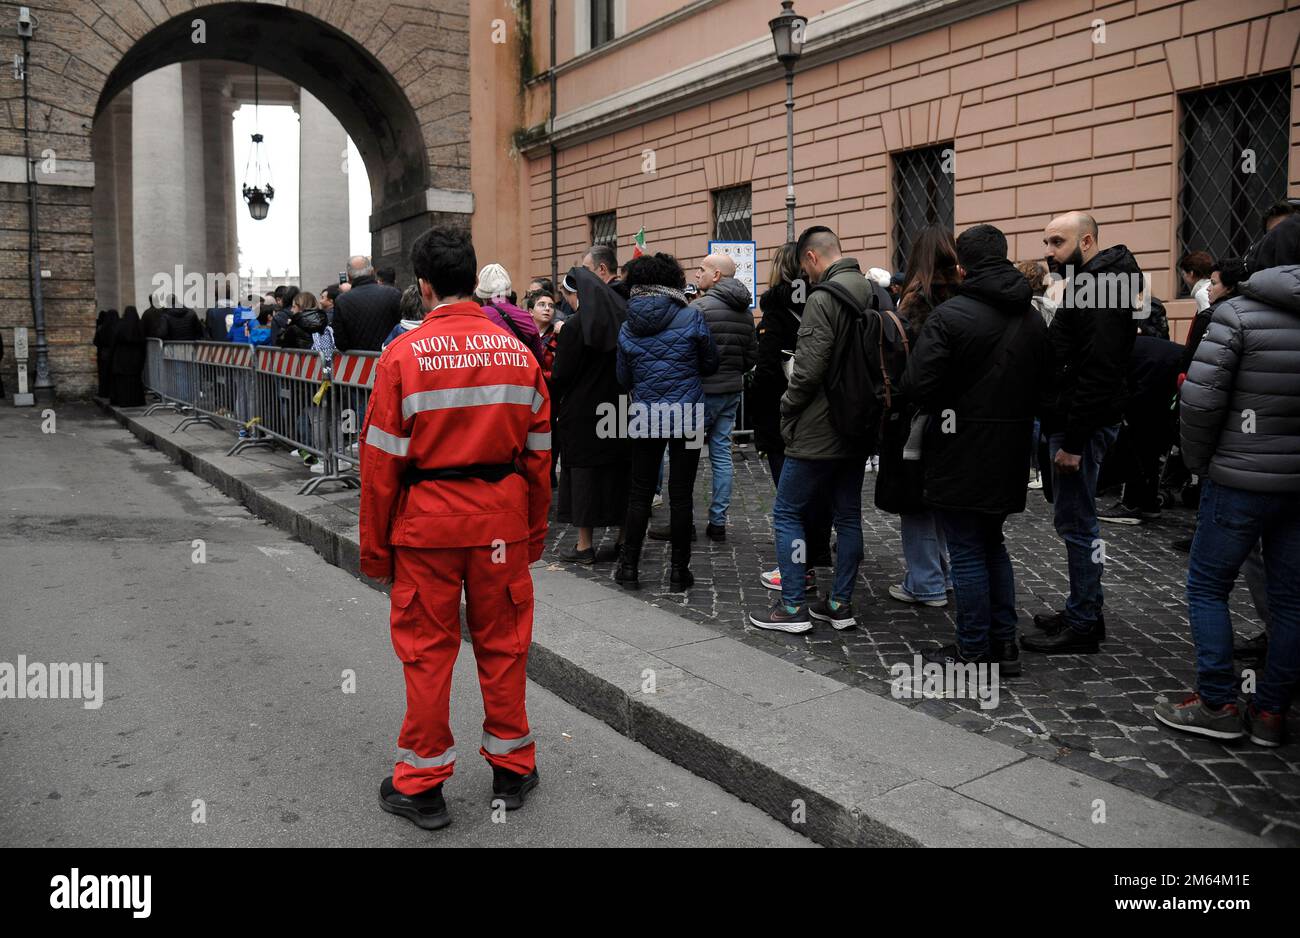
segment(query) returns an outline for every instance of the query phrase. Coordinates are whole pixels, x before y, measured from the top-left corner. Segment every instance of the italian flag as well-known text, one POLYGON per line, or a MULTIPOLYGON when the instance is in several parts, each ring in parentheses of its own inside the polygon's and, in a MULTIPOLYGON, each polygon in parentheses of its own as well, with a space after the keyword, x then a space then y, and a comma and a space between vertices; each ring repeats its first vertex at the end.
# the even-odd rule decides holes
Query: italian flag
POLYGON ((634 237, 634 250, 632 260, 644 256, 646 243, 645 238, 645 230, 642 226, 634 237))

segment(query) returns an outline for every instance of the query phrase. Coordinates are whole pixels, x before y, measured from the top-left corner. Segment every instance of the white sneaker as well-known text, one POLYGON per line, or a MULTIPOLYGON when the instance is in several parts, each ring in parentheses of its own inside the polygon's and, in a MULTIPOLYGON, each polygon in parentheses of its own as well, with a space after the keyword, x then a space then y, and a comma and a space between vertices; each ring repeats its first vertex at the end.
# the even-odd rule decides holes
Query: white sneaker
MULTIPOLYGON (((759 574, 763 586, 770 590, 780 592, 782 582, 779 567, 770 571, 764 571, 759 574)), ((815 570, 811 568, 806 568, 806 574, 805 591, 816 590, 816 577, 815 570)))
POLYGON ((309 471, 314 474, 324 474, 325 468, 324 463, 317 462, 309 466, 309 471))
POLYGON ((890 596, 898 601, 910 604, 918 604, 930 607, 941 608, 947 605, 947 599, 921 600, 915 597, 900 585, 896 584, 890 586, 888 591, 890 596))
POLYGON ((664 503, 662 494, 655 494, 652 500, 651 505, 652 509, 662 507, 664 503))

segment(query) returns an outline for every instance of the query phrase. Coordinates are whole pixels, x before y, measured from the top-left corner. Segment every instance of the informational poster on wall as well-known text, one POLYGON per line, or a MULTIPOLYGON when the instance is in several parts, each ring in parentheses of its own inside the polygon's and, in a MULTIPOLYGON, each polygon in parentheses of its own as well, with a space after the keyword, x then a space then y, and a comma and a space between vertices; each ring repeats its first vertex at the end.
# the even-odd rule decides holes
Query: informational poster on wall
POLYGON ((736 279, 747 286, 750 291, 751 299, 750 309, 754 309, 757 304, 756 255, 756 241, 709 241, 708 254, 722 254, 731 257, 736 263, 736 279))

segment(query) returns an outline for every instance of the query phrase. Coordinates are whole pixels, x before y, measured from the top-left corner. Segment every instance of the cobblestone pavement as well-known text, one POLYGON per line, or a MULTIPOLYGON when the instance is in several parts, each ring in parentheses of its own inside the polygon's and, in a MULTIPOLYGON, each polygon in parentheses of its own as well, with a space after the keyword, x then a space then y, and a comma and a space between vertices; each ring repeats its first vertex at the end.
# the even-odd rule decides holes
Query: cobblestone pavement
MULTIPOLYGON (((1293 707, 1289 745, 1271 751, 1244 740, 1226 744, 1175 733, 1155 721, 1151 710, 1161 696, 1179 699, 1194 687, 1194 649, 1188 625, 1185 592, 1186 556, 1169 546, 1192 531, 1193 511, 1167 509, 1161 521, 1137 527, 1103 524, 1107 561, 1104 582, 1108 637, 1101 654, 1051 657, 1023 652, 1023 676, 1000 680, 998 707, 984 710, 975 699, 898 700, 944 721, 1193 812, 1292 845, 1300 845, 1300 733, 1293 707)), ((759 630, 748 624, 745 610, 770 603, 772 594, 758 581, 758 572, 776 566, 770 517, 774 491, 765 461, 746 446, 735 451, 735 484, 725 544, 712 543, 704 536, 709 480, 708 459, 701 460, 694 510, 700 537, 691 560, 697 583, 687 594, 668 592, 667 543, 647 540, 643 553, 639 597, 806 668, 883 696, 891 696, 890 666, 954 638, 953 609, 908 606, 889 598, 888 586, 901 581, 903 568, 897 518, 873 508, 874 475, 867 474, 863 497, 865 554, 854 599, 858 627, 839 633, 821 623, 811 632, 796 636, 759 630)), ((1007 521, 1007 540, 1016 575, 1022 635, 1033 630, 1032 613, 1062 608, 1069 588, 1065 549, 1051 526, 1051 509, 1038 492, 1030 492, 1028 511, 1007 521)), ((1261 631, 1243 581, 1233 593, 1234 626, 1242 638, 1261 631)), ((552 523, 546 559, 558 563, 558 549, 573 544, 574 530, 552 523)), ((583 576, 612 582, 613 564, 564 566, 583 576)), ((597 532, 597 544, 614 542, 611 532, 597 532)), ((655 521, 667 521, 667 507, 656 511, 655 521)))

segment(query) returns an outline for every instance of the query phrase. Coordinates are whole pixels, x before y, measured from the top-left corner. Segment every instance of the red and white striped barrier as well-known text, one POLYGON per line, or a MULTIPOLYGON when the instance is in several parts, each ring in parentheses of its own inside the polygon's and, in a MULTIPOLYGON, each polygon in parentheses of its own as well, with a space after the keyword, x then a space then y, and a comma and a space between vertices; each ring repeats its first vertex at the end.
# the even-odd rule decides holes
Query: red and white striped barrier
POLYGON ((198 344, 195 361, 202 363, 243 368, 251 368, 253 357, 253 346, 229 343, 198 344))
POLYGON ((257 348, 257 372, 310 381, 317 381, 321 379, 320 355, 313 351, 257 348))
POLYGON ((346 386, 373 389, 376 367, 378 360, 378 355, 361 355, 353 353, 339 353, 335 361, 334 372, 334 383, 346 386))

